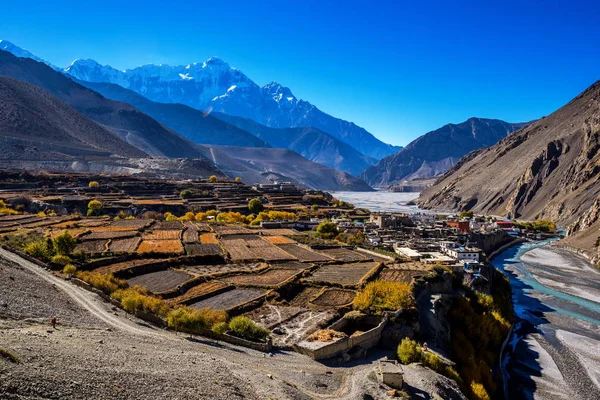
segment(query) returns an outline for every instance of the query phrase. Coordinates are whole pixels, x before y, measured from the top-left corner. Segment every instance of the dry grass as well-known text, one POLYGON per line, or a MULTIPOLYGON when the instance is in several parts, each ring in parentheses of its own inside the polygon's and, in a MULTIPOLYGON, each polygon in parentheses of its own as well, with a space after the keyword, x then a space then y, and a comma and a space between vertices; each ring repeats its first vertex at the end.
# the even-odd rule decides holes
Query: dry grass
POLYGON ((262 239, 264 239, 273 244, 292 244, 296 242, 292 240, 283 236, 266 236, 262 239))
POLYGON ((137 253, 148 253, 152 252, 157 253, 182 254, 184 250, 183 246, 180 240, 143 240, 137 249, 137 253))
POLYGON ((345 333, 336 331, 334 330, 328 329, 326 330, 321 330, 314 333, 307 337, 308 341, 331 342, 343 338, 347 336, 345 333))
POLYGON ((217 238, 215 233, 205 233, 201 235, 200 239, 201 243, 206 244, 219 244, 219 242, 217 238))

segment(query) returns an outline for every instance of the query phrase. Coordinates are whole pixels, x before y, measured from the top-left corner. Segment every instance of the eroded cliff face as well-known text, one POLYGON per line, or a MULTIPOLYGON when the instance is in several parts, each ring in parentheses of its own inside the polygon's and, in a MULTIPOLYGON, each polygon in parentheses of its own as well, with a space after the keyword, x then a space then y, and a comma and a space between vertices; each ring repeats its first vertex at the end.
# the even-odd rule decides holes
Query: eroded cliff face
POLYGON ((480 213, 507 216, 512 218, 529 219, 543 218, 552 220, 567 227, 569 235, 589 228, 600 220, 600 184, 598 180, 600 173, 600 80, 556 112, 509 136, 493 146, 467 155, 431 187, 422 193, 419 204, 425 208, 463 210, 473 210, 480 213))

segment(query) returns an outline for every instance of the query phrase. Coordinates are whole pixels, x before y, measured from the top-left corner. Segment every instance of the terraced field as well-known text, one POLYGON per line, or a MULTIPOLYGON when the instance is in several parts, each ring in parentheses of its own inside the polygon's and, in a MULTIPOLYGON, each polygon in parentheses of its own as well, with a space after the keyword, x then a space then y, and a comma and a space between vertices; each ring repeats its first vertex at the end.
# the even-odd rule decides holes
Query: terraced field
POLYGON ((246 244, 249 249, 260 258, 266 261, 275 261, 296 260, 296 257, 280 249, 269 242, 265 240, 260 239, 256 240, 247 240, 246 244))
POLYGON ((309 303, 320 307, 335 308, 345 306, 353 302, 356 292, 352 290, 347 290, 334 288, 330 288, 325 290, 313 300, 309 303))
POLYGON ((107 239, 99 239, 97 240, 87 240, 77 244, 74 251, 82 251, 86 253, 94 253, 92 254, 101 253, 107 251, 107 247, 108 241, 107 239))
POLYGON ((183 242, 186 243, 199 243, 200 239, 198 230, 194 229, 187 228, 183 233, 183 242))
POLYGON ((270 267, 275 268, 291 269, 300 270, 304 270, 309 268, 313 265, 312 264, 306 263, 302 263, 298 261, 288 261, 284 262, 270 263, 270 267))
POLYGON ((179 230, 183 229, 183 225, 181 221, 157 221, 152 227, 153 230, 179 230))
POLYGON ((137 253, 146 253, 153 252, 157 253, 178 254, 182 254, 184 250, 183 246, 180 240, 143 240, 140 244, 137 249, 137 253))
POLYGON ((175 288, 181 284, 191 279, 193 276, 187 273, 181 271, 171 270, 153 272, 132 278, 127 281, 130 286, 138 285, 145 288, 154 293, 164 292, 175 288))
POLYGON ((258 274, 238 275, 223 279, 224 281, 235 285, 246 286, 271 287, 278 286, 298 274, 299 270, 289 269, 272 269, 258 274))
MULTIPOLYGON (((49 238, 55 238, 56 236, 61 234, 66 230, 70 233, 72 237, 77 238, 78 238, 83 234, 89 232, 89 228, 72 228, 68 229, 54 229, 47 231, 46 231, 49 238)), ((83 237, 87 238, 87 235, 83 237)), ((95 238, 98 239, 100 238, 95 238)))
POLYGON ((223 246, 229 255, 233 262, 238 262, 248 260, 256 260, 260 258, 259 256, 250 249, 248 247, 245 240, 241 239, 235 239, 233 240, 223 240, 222 242, 223 246))
POLYGON ((264 229, 260 230, 260 233, 264 236, 289 236, 300 235, 304 234, 302 232, 287 228, 281 228, 277 229, 264 229))
POLYGON ((304 279, 310 282, 321 282, 329 284, 337 284, 345 286, 358 286, 365 277, 376 268, 378 267, 379 263, 373 262, 365 262, 363 263, 355 263, 332 265, 326 265, 321 267, 317 270, 309 277, 304 279))
POLYGON ((141 237, 130 237, 132 238, 112 239, 109 244, 109 251, 111 252, 130 253, 135 251, 141 241, 141 237))
POLYGON ((324 254, 338 261, 349 262, 357 262, 366 260, 372 258, 368 256, 349 249, 343 248, 333 248, 329 249, 320 249, 319 252, 324 254))
POLYGON ((292 244, 297 242, 283 236, 264 236, 263 239, 266 240, 271 243, 276 245, 283 244, 292 244))
POLYGON ((181 239, 181 235, 182 231, 180 230, 168 230, 154 230, 145 232, 141 237, 145 240, 177 240, 181 239))
POLYGON ((221 247, 217 244, 188 243, 184 244, 186 254, 191 255, 221 255, 223 252, 221 247))
POLYGON ((257 231, 246 228, 239 226, 219 225, 215 225, 214 224, 213 229, 216 233, 223 235, 249 234, 253 234, 257 231))
POLYGON ((264 295, 267 291, 253 288, 236 288, 236 289, 225 292, 190 304, 191 307, 198 309, 208 307, 219 310, 229 310, 235 308, 251 301, 259 298, 264 295))
POLYGON ((323 289, 322 287, 309 286, 305 287, 305 288, 289 301, 289 304, 294 306, 301 307, 307 307, 312 299, 319 295, 323 289))
POLYGON ((228 290, 228 288, 232 289, 234 288, 229 285, 219 281, 214 280, 212 281, 205 282, 191 288, 186 292, 182 295, 169 300, 169 302, 177 304, 184 304, 206 298, 223 291, 228 290))
POLYGON ((380 274, 378 279, 387 281, 411 283, 413 279, 416 279, 425 275, 428 273, 426 270, 416 270, 408 269, 404 270, 402 269, 384 268, 380 274))
POLYGON ((215 233, 205 233, 200 235, 200 239, 201 243, 206 244, 219 244, 219 242, 217 238, 215 233))
POLYGON ((115 274, 121 271, 127 270, 131 268, 137 267, 149 264, 152 264, 164 262, 164 260, 149 259, 147 260, 133 260, 111 264, 101 267, 95 269, 94 272, 101 274, 115 274))
POLYGON ((332 258, 327 256, 298 245, 296 244, 283 244, 277 246, 288 253, 292 255, 297 259, 303 262, 323 262, 332 261, 332 258))
POLYGON ((144 228, 148 226, 154 222, 150 219, 124 219, 122 220, 115 221, 110 224, 110 226, 115 227, 124 227, 129 228, 133 230, 139 230, 144 228))
MULTIPOLYGON (((93 231, 90 233, 84 236, 80 239, 84 240, 105 239, 114 239, 130 237, 137 235, 137 231, 93 231)), ((76 228, 76 229, 85 231, 89 231, 89 228, 76 228)), ((69 230, 73 236, 74 228, 69 230)))
POLYGON ((187 266, 183 267, 188 271, 200 275, 224 274, 228 273, 243 272, 250 272, 265 268, 267 264, 261 263, 239 263, 235 264, 225 264, 209 265, 187 266))

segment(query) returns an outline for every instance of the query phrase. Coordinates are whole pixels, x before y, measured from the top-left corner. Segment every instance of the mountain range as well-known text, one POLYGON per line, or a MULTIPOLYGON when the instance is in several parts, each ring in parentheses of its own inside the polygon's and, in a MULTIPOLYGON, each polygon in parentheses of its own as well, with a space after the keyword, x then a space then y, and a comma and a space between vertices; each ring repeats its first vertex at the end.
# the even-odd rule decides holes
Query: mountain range
POLYGON ((526 126, 526 123, 508 123, 500 120, 477 118, 471 118, 466 121, 458 124, 448 124, 438 129, 421 136, 393 155, 381 159, 377 164, 366 169, 360 176, 364 180, 372 186, 385 187, 404 181, 437 176, 445 172, 455 164, 461 157, 474 150, 493 145, 511 133, 526 126))
POLYGON ((553 113, 510 135, 491 147, 474 151, 464 157, 432 186, 422 193, 418 203, 425 207, 449 210, 473 210, 480 213, 530 220, 539 218, 548 219, 567 227, 567 233, 579 235, 587 240, 587 247, 593 248, 600 226, 600 136, 600 80, 563 107, 553 113))
POLYGON ((160 65, 146 65, 122 71, 89 59, 77 59, 63 71, 81 81, 112 83, 133 91, 155 102, 162 103, 179 103, 203 111, 211 110, 230 115, 245 117, 272 128, 311 127, 319 129, 348 144, 366 156, 376 159, 380 159, 397 151, 399 147, 383 143, 364 129, 350 122, 339 119, 327 114, 308 102, 296 98, 290 89, 274 82, 261 87, 240 71, 217 57, 212 57, 204 62, 178 66, 160 65))
POLYGON ((259 166, 230 157, 215 147, 196 144, 127 103, 111 100, 75 82, 67 76, 41 63, 28 58, 19 58, 6 51, 0 51, 0 75, 11 78, 4 78, 0 96, 3 100, 0 110, 0 131, 4 142, 10 144, 10 149, 3 152, 3 164, 19 168, 26 167, 60 170, 148 173, 193 177, 211 174, 234 177, 239 176, 249 182, 270 182, 269 176, 275 174, 282 180, 289 180, 304 186, 328 190, 371 190, 364 182, 345 173, 331 169, 305 159, 290 150, 262 154, 259 166), (281 173, 289 170, 288 165, 282 166, 286 159, 293 165, 302 166, 293 177, 281 173), (34 148, 45 153, 36 157, 27 154, 34 148), (314 186, 320 176, 326 186, 314 186), (213 161, 217 156, 219 160, 218 165, 213 161), (297 157, 303 158, 299 163, 297 157))

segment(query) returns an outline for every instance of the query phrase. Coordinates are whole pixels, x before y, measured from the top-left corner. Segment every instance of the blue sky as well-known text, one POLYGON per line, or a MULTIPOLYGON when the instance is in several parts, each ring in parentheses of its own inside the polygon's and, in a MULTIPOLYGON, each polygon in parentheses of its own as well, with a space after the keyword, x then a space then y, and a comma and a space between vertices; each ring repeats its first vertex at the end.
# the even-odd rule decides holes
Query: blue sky
POLYGON ((473 116, 503 119, 510 122, 528 121, 549 114, 600 78, 600 6, 597 1, 496 1, 494 6, 487 1, 336 1, 294 0, 162 2, 155 1, 39 2, 6 1, 1 5, 0 38, 8 40, 57 65, 66 66, 75 58, 91 58, 120 69, 130 68, 147 63, 185 64, 217 55, 240 69, 260 85, 275 80, 291 88, 296 96, 309 101, 332 115, 355 122, 386 142, 403 145, 424 133, 451 122, 457 123, 473 116))

